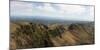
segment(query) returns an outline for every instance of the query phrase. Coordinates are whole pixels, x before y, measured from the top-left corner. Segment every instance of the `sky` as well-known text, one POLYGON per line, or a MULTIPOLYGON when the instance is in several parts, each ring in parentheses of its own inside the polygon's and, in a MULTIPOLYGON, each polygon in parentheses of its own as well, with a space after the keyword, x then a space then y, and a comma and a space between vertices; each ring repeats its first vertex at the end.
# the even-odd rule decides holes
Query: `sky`
POLYGON ((13 17, 13 16, 20 17, 34 17, 32 18, 36 17, 39 18, 54 19, 68 20, 72 20, 85 21, 94 21, 94 7, 93 6, 89 6, 75 5, 60 4, 43 3, 33 2, 25 2, 15 1, 11 1, 10 4, 10 16, 13 17))
POLYGON ((95 0, 16 0, 19 1, 39 1, 44 2, 48 2, 61 3, 67 3, 74 4, 78 4, 91 5, 95 5, 95 0))

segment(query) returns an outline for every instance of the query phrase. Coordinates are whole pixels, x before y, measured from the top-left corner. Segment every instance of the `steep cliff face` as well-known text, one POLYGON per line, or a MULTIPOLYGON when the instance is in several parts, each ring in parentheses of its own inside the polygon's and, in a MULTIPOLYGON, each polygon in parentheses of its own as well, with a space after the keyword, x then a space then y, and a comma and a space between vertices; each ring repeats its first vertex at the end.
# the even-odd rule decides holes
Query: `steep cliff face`
POLYGON ((86 44, 93 44, 94 42, 94 27, 89 25, 92 25, 90 24, 78 24, 64 25, 58 24, 46 25, 38 23, 31 23, 27 22, 23 22, 21 23, 11 23, 10 26, 11 40, 10 38, 11 42, 11 49, 13 50, 15 48, 19 49, 24 48, 33 48, 44 47, 63 46, 73 45, 86 44))

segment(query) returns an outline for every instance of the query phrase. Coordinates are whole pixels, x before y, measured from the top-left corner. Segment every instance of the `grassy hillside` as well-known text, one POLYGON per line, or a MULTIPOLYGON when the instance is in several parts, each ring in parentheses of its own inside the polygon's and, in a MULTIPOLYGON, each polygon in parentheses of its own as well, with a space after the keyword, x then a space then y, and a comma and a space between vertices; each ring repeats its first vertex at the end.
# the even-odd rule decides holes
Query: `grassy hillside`
POLYGON ((93 23, 91 23, 77 24, 79 23, 75 24, 66 25, 56 24, 50 24, 46 25, 38 23, 21 22, 20 22, 12 22, 10 25, 10 31, 11 35, 10 42, 11 50, 14 50, 15 48, 19 49, 28 48, 34 48, 47 47, 51 47, 64 46, 79 45, 90 44, 94 44, 94 27, 93 23))

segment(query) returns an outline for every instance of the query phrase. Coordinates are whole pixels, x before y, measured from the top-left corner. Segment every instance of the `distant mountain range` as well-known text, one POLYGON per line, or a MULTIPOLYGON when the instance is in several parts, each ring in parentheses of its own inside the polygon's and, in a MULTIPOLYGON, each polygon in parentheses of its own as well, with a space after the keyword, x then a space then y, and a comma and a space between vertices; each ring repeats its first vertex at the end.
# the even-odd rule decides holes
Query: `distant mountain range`
POLYGON ((37 23, 50 24, 56 24, 54 23, 62 24, 66 24, 79 23, 88 23, 93 22, 95 21, 90 21, 78 20, 77 19, 75 20, 76 19, 70 20, 66 19, 68 20, 59 19, 51 18, 46 18, 48 17, 44 18, 43 16, 43 19, 41 15, 41 17, 34 16, 36 17, 23 17, 17 16, 19 17, 15 16, 11 16, 13 17, 10 17, 10 21, 13 22, 31 22, 35 23, 39 22, 37 23))

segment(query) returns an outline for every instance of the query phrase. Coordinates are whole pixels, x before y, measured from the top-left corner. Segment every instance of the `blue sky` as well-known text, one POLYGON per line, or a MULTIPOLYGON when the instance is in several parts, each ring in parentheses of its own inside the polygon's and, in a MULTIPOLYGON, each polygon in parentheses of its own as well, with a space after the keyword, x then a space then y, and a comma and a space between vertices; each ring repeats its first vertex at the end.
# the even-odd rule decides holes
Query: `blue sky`
POLYGON ((11 11, 10 15, 13 17, 14 16, 19 17, 23 16, 21 17, 36 17, 37 15, 37 18, 41 18, 54 19, 68 20, 72 20, 87 21, 94 21, 94 7, 92 6, 87 6, 73 5, 61 4, 57 4, 43 3, 33 3, 25 2, 11 1, 11 9, 10 13, 11 11))

